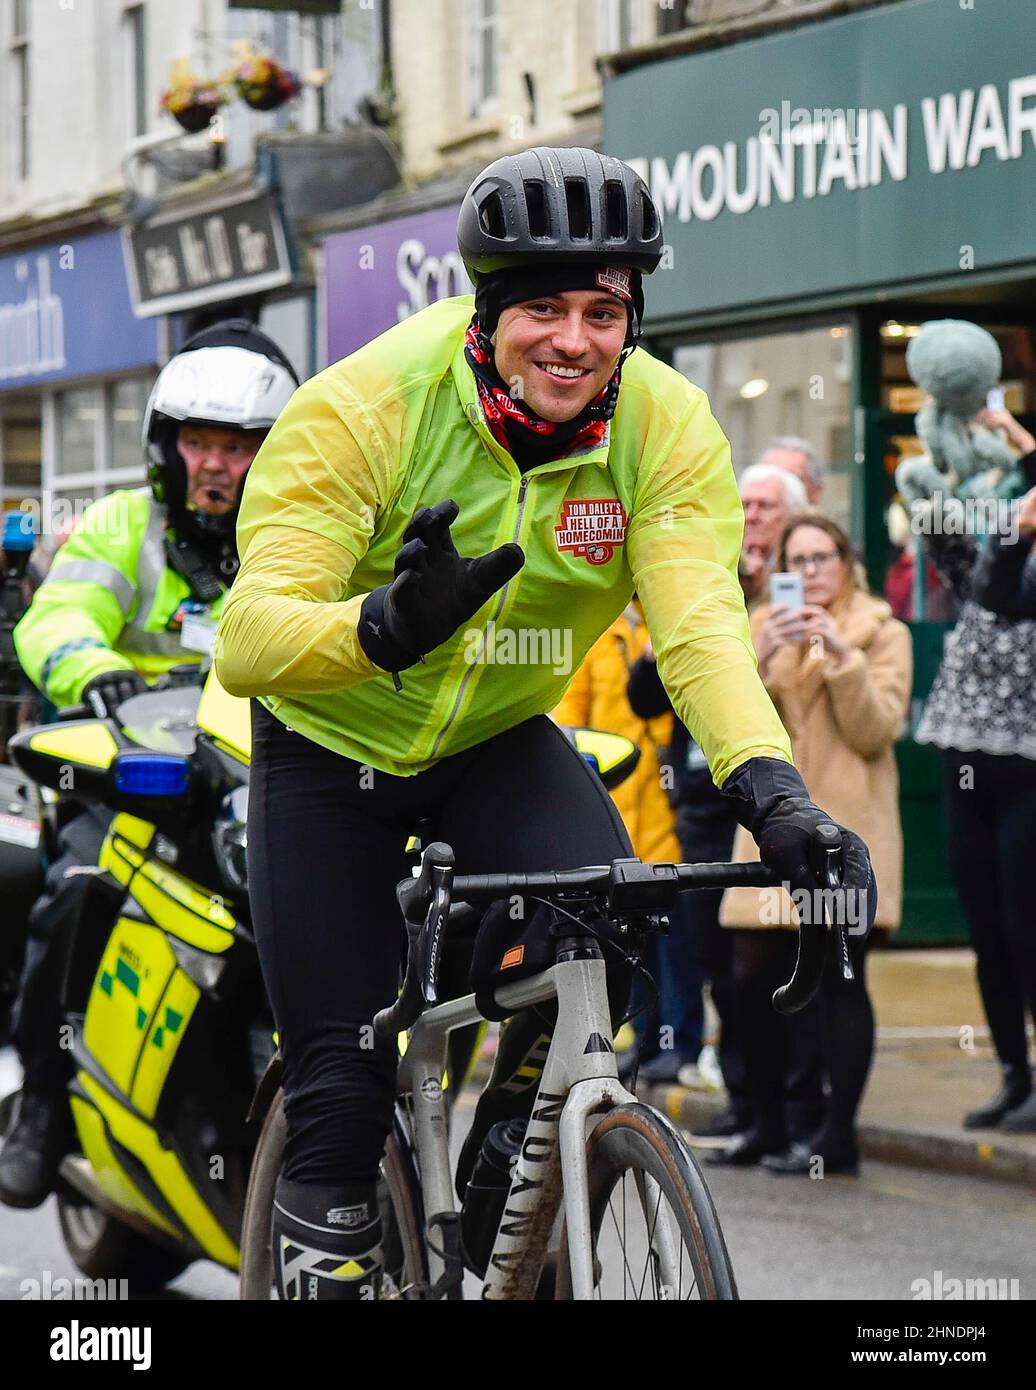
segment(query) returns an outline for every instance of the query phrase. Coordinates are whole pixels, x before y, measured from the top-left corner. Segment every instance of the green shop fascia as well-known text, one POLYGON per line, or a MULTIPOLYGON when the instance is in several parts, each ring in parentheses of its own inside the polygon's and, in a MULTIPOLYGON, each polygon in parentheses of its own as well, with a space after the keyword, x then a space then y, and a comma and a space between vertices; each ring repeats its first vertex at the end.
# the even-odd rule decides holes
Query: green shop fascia
POLYGON ((894 469, 900 458, 919 450, 912 419, 923 398, 905 372, 905 348, 925 319, 970 318, 994 332, 1003 351, 1005 403, 1036 433, 1036 5, 1024 0, 901 0, 740 40, 696 49, 694 31, 675 54, 666 43, 610 58, 604 91, 604 149, 629 161, 647 180, 665 215, 663 264, 646 287, 649 347, 707 390, 740 472, 775 436, 807 437, 830 469, 820 506, 848 526, 866 562, 871 587, 912 627, 916 678, 910 724, 898 746, 906 868, 902 943, 963 940, 965 931, 948 880, 940 799, 941 756, 912 738, 940 656, 952 609, 936 576, 919 561, 920 543, 895 503, 894 469))

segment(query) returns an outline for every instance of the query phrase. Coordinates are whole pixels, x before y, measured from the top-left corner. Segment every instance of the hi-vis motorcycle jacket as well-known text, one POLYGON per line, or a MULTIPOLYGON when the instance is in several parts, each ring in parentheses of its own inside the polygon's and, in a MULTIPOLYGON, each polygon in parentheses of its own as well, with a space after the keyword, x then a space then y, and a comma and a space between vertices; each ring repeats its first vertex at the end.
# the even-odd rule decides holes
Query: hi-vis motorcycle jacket
POLYGON ((118 669, 134 669, 150 680, 181 664, 202 659, 206 636, 222 609, 225 593, 208 606, 194 599, 188 581, 168 565, 164 543, 167 512, 146 489, 116 491, 87 508, 72 535, 59 550, 47 576, 13 634, 19 661, 35 685, 58 707, 78 703, 85 685, 99 674, 118 669))
POLYGON ((485 425, 463 344, 474 301, 463 297, 437 302, 303 384, 278 419, 249 470, 237 530, 242 565, 220 620, 214 652, 217 676, 232 694, 259 697, 281 721, 316 743, 387 773, 411 775, 557 705, 579 664, 637 590, 666 685, 679 715, 703 748, 717 783, 754 755, 791 761, 790 743, 759 677, 736 573, 744 522, 727 444, 702 391, 640 349, 627 360, 609 436, 600 447, 521 471, 485 425), (402 674, 402 690, 364 655, 356 632, 365 595, 390 580, 404 530, 417 509, 453 497, 461 512, 451 531, 459 553, 473 558, 509 541, 524 548, 525 566, 452 638, 402 674))

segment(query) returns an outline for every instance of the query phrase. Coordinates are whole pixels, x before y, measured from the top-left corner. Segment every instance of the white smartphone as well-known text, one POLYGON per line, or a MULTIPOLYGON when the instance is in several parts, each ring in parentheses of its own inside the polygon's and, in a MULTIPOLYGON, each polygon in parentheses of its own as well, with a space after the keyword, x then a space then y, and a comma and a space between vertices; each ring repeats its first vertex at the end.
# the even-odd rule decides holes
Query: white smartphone
POLYGON ((1003 388, 998 386, 988 392, 986 400, 986 406, 989 410, 998 412, 1005 410, 1005 394, 1003 388))
POLYGON ((770 601, 772 606, 784 605, 791 612, 800 611, 804 605, 804 591, 802 574, 798 572, 775 572, 770 575, 770 601))

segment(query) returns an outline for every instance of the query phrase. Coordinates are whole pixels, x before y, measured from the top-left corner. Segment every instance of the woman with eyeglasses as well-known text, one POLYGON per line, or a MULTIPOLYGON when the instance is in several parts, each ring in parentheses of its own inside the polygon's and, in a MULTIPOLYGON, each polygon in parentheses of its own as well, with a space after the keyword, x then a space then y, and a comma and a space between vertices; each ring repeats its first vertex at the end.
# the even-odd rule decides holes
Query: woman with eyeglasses
MULTIPOLYGON (((902 882, 902 847, 894 744, 907 714, 912 678, 912 648, 908 628, 893 617, 889 605, 865 592, 848 536, 833 520, 808 511, 790 519, 779 544, 777 569, 802 574, 804 604, 798 611, 770 604, 755 611, 752 626, 760 673, 791 738, 795 757, 810 795, 865 838, 871 849, 878 888, 876 930, 892 931, 899 923, 902 882)), ((871 1065, 875 1021, 865 985, 863 932, 854 949, 856 980, 846 984, 831 963, 819 995, 824 1061, 830 1087, 824 1120, 808 1144, 787 1145, 782 1102, 788 1066, 786 1023, 769 1004, 773 991, 788 977, 796 955, 794 906, 782 890, 737 889, 727 892, 722 909, 723 925, 735 928, 735 1003, 751 1091, 759 1118, 752 1132, 736 1137, 716 1161, 739 1165, 760 1161, 773 1172, 810 1175, 858 1170, 855 1118, 871 1065)), ((745 860, 759 857, 748 837, 738 830, 734 858, 745 860)))

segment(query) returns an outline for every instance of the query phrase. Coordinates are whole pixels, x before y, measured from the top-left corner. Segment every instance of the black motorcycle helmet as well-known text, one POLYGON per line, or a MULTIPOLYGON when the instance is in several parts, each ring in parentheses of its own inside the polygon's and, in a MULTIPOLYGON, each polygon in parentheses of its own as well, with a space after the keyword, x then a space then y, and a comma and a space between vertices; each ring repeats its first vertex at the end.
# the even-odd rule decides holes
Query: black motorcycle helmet
POLYGON ((662 224, 658 209, 645 182, 622 160, 584 148, 540 147, 497 159, 477 176, 465 195, 458 218, 458 249, 476 288, 476 306, 483 331, 491 334, 496 324, 486 319, 500 311, 499 287, 509 278, 532 285, 534 277, 513 276, 520 269, 585 267, 588 272, 613 267, 631 271, 632 309, 629 342, 635 344, 643 311, 642 273, 651 274, 658 266, 663 250, 662 224))
POLYGON ((249 431, 268 431, 300 382, 291 364, 279 346, 247 320, 238 318, 220 321, 191 336, 160 372, 148 401, 143 420, 143 441, 147 453, 149 481, 154 497, 167 508, 176 531, 209 547, 234 538, 238 508, 222 516, 213 516, 187 507, 187 471, 176 443, 178 431, 186 423, 249 431))

